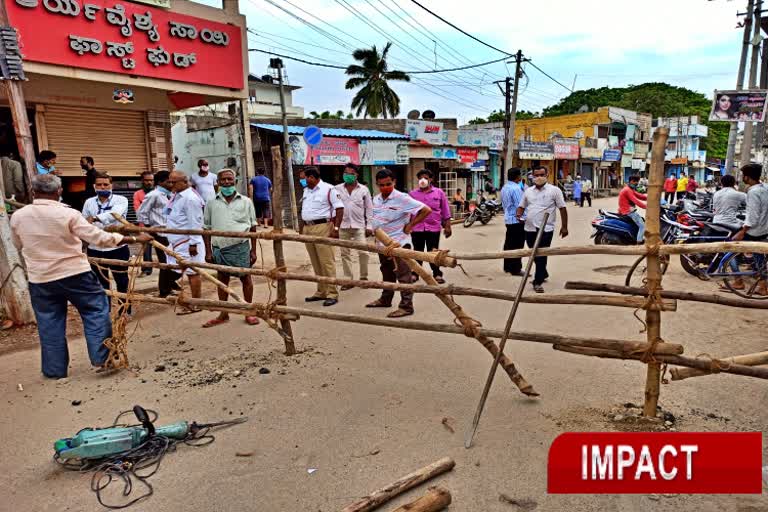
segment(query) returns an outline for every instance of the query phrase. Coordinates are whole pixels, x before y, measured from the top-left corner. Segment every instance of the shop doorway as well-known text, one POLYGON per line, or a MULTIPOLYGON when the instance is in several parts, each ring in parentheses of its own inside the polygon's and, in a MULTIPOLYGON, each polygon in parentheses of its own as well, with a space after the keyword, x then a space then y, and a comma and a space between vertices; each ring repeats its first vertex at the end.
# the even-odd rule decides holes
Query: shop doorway
MULTIPOLYGON (((10 108, 6 107, 0 107, 0 156, 11 156, 13 160, 21 161, 20 155, 21 153, 18 147, 13 124, 13 120, 10 108)), ((30 121, 30 129, 32 133, 33 146, 36 155, 40 150, 37 144, 37 137, 35 119, 35 111, 27 109, 27 117, 30 121)))

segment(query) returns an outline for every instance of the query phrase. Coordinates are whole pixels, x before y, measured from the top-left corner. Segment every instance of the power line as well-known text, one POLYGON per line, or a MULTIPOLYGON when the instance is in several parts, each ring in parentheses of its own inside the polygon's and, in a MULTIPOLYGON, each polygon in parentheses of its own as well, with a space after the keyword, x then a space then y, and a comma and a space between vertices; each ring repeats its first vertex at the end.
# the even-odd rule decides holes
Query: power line
POLYGON ((440 20, 458 31, 483 45, 495 50, 509 57, 514 55, 510 53, 500 49, 483 41, 471 34, 465 31, 459 27, 432 11, 428 8, 423 5, 416 0, 410 0, 415 4, 424 10, 440 20))
POLYGON ((554 78, 532 62, 529 61, 529 64, 541 73, 550 79, 570 92, 573 92, 571 88, 563 84, 554 78))

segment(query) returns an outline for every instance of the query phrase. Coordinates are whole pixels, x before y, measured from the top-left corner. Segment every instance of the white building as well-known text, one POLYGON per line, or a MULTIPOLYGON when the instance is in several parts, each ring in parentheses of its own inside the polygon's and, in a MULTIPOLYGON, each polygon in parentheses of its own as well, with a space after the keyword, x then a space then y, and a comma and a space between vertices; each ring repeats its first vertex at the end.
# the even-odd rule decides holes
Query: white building
MULTIPOLYGON (((260 78, 250 73, 248 81, 249 92, 248 105, 248 113, 250 118, 264 118, 281 117, 280 96, 279 87, 271 75, 265 75, 260 78)), ((293 106, 292 92, 302 87, 293 85, 283 85, 286 104, 286 112, 288 118, 304 118, 304 108, 299 106, 293 106)))

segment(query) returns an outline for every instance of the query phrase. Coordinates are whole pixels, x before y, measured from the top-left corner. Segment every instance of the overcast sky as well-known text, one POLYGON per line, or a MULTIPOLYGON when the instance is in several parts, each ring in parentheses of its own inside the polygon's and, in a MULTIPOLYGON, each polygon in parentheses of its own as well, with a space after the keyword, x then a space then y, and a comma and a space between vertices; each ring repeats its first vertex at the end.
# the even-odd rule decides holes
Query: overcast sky
MULTIPOLYGON (((575 79, 576 89, 605 86, 622 86, 650 81, 664 81, 711 95, 713 89, 734 88, 742 33, 737 26, 737 11, 744 10, 746 0, 646 0, 642 2, 626 0, 538 0, 534 2, 518 0, 419 0, 422 4, 482 40, 509 53, 521 49, 534 63, 570 89, 575 79)), ((323 62, 347 66, 351 61, 350 49, 393 41, 390 67, 405 70, 435 70, 435 49, 438 70, 497 59, 504 55, 469 38, 424 11, 410 0, 240 0, 241 11, 246 15, 249 27, 261 35, 249 35, 249 46, 323 62), (329 35, 323 35, 290 14, 311 22, 329 35), (363 20, 377 26, 382 34, 363 20)), ((501 63, 463 72, 417 75, 411 84, 397 83, 393 85, 401 100, 401 116, 413 109, 433 109, 439 117, 458 117, 461 123, 504 106, 504 100, 493 82, 513 73, 513 64, 501 63)), ((344 89, 345 76, 342 70, 320 68, 286 60, 289 83, 304 87, 294 94, 294 103, 309 111, 348 111, 353 92, 344 89)), ((528 79, 518 108, 538 111, 568 94, 567 90, 528 65, 525 69, 528 79)), ((267 73, 269 56, 251 52, 251 72, 258 75, 267 73)), ((218 0, 201 0, 216 5, 218 0)))

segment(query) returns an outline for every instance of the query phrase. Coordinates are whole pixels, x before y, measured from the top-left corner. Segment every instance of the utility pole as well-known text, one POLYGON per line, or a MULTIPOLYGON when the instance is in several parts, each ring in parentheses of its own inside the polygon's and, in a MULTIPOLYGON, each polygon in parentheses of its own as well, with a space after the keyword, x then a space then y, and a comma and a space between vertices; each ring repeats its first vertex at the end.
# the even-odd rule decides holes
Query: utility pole
POLYGON ((277 70, 279 85, 281 111, 283 131, 283 149, 285 173, 289 189, 292 222, 291 222, 293 230, 298 230, 297 219, 297 210, 295 188, 290 150, 287 117, 284 89, 283 72, 283 63, 281 59, 273 57, 270 61, 270 67, 277 70))
MULTIPOLYGON (((32 194, 32 178, 36 175, 34 146, 25 104, 24 94, 20 80, 2 79, 4 87, 9 102, 19 153, 23 161, 26 177, 25 181, 27 198, 31 202, 32 194)), ((4 1, 0 1, 0 27, 10 27, 6 4, 4 1)), ((6 58, 3 54, 0 58, 6 58)))
MULTIPOLYGON (((740 62, 737 74, 737 78, 736 89, 739 90, 743 89, 746 67, 747 55, 750 43, 753 20, 754 0, 748 0, 747 11, 744 26, 744 30, 740 62)), ((738 127, 738 122, 732 122, 730 127, 727 150, 725 172, 730 175, 733 170, 735 154, 735 149, 738 127)))
MULTIPOLYGON (((495 82, 501 91, 505 98, 505 115, 503 123, 504 135, 504 141, 503 146, 505 151, 508 143, 508 136, 511 108, 511 97, 512 77, 506 77, 505 80, 495 82), (505 86, 503 90, 499 84, 503 82, 505 86)), ((502 155, 501 170, 502 177, 501 180, 504 184, 506 169, 506 162, 505 155, 502 155)))
POLYGON ((515 56, 515 73, 511 104, 511 110, 509 116, 509 125, 507 129, 507 134, 505 138, 505 166, 508 168, 513 160, 514 136, 516 120, 517 103, 520 79, 522 76, 521 63, 528 60, 523 58, 522 50, 518 50, 515 56))
MULTIPOLYGON (((760 21, 762 4, 762 0, 757 0, 753 13, 753 35, 749 43, 752 51, 750 63, 749 78, 749 90, 757 89, 757 78, 760 37, 760 21)), ((751 162, 751 152, 753 141, 753 136, 754 122, 745 121, 743 140, 741 150, 741 165, 751 162)))

